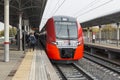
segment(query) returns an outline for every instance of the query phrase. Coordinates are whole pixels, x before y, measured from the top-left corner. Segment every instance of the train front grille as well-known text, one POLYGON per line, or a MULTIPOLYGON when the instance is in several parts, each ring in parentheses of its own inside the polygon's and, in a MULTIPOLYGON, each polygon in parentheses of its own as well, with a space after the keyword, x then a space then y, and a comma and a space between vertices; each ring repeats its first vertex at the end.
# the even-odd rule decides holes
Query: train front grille
POLYGON ((73 58, 74 56, 75 49, 69 48, 63 48, 59 49, 59 50, 61 58, 73 58))

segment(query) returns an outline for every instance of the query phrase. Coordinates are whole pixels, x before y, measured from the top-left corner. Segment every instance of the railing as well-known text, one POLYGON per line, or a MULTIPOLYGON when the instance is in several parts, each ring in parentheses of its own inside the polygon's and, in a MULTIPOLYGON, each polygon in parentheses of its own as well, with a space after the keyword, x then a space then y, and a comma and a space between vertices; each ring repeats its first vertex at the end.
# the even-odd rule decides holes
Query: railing
POLYGON ((117 39, 107 39, 103 38, 101 39, 97 38, 94 40, 86 38, 84 38, 84 42, 87 43, 85 42, 90 43, 95 43, 105 45, 114 46, 118 46, 116 47, 120 46, 120 41, 119 39, 119 43, 117 39))

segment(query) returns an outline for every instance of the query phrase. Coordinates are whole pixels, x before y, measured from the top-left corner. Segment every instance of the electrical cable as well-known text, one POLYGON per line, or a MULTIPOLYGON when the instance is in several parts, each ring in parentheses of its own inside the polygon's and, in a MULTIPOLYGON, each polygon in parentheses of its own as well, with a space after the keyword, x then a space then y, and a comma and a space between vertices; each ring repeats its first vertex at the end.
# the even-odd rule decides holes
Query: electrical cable
POLYGON ((60 5, 55 11, 53 14, 54 15, 60 8, 65 2, 67 0, 64 0, 60 5))
POLYGON ((77 16, 78 17, 79 17, 89 12, 93 11, 93 10, 98 8, 111 2, 112 1, 114 0, 110 0, 100 5, 89 10, 77 16))
POLYGON ((58 4, 59 4, 60 0, 58 0, 58 1, 55 6, 52 10, 53 11, 49 14, 52 15, 53 12, 58 4))
POLYGON ((98 3, 100 0, 99 1, 95 0, 93 1, 84 7, 74 14, 75 15, 76 15, 80 12, 81 12, 86 9, 88 9, 93 6, 94 6, 94 4, 98 3), (96 3, 96 1, 97 1, 97 2, 96 3))
MULTIPOLYGON (((52 15, 53 11, 56 7, 52 9, 52 12, 50 12, 50 15, 52 15)), ((48 18, 41 18, 44 19, 45 22, 43 24, 45 24, 45 22, 47 21, 46 19, 48 19, 48 18), (46 21, 45 20, 46 20, 46 21)), ((55 6, 57 6, 60 1, 60 0, 58 0, 58 1, 55 6)), ((46 9, 47 12, 50 7, 52 7, 49 5, 48 8, 46 9)), ((47 14, 49 15, 48 13, 45 13, 47 15, 47 14)), ((51 0, 52 1, 52 0, 51 0)), ((52 3, 52 2, 51 2, 52 3)), ((50 4, 50 3, 49 3, 50 4)))

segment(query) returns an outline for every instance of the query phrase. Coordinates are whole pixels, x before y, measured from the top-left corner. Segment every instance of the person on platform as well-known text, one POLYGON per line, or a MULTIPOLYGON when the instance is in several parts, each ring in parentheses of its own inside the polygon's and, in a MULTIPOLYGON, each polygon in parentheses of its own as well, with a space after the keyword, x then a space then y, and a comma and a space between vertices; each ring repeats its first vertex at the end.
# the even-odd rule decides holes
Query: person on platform
POLYGON ((28 39, 29 39, 29 45, 31 49, 32 47, 34 52, 36 41, 37 41, 34 35, 34 33, 31 33, 28 39))

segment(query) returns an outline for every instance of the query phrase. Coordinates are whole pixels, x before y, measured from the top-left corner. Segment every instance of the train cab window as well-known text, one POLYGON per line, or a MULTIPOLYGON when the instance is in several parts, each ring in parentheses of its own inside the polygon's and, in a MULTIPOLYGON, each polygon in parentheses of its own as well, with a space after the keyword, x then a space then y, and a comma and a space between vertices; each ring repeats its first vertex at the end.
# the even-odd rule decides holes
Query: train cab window
POLYGON ((55 22, 55 26, 56 38, 61 39, 77 39, 77 30, 78 32, 76 22, 55 22))

